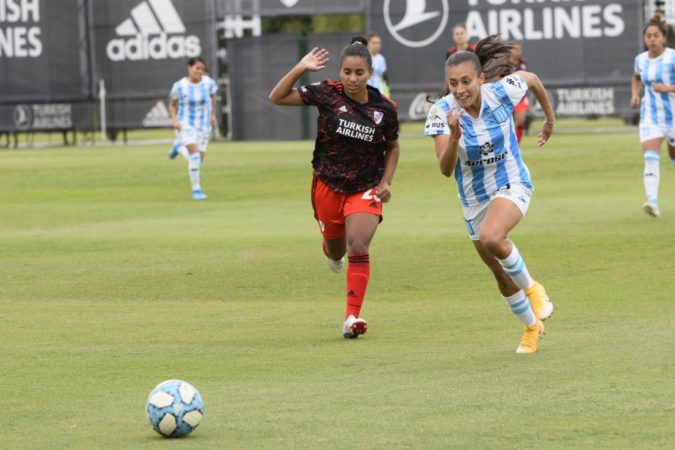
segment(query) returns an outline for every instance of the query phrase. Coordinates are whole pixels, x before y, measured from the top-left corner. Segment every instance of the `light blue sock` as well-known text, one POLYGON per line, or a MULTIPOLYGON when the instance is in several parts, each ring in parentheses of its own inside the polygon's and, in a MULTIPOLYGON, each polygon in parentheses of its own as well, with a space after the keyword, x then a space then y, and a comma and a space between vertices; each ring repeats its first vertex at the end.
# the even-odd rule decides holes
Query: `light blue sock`
POLYGON ((534 283, 534 282, 529 273, 528 269, 515 244, 513 244, 512 251, 508 257, 502 260, 498 259, 499 262, 505 271, 519 288, 524 289, 530 288, 534 283))
POLYGON ((524 325, 530 327, 536 324, 536 320, 528 298, 522 289, 513 295, 508 297, 503 297, 509 306, 512 312, 520 321, 524 325))

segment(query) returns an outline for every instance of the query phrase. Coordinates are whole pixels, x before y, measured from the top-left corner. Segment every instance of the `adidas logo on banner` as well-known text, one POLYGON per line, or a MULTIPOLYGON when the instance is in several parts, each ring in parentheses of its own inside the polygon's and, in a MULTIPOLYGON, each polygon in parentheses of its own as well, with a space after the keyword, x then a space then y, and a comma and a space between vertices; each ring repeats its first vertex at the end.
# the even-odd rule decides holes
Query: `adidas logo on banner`
POLYGON ((186 29, 171 0, 148 0, 142 2, 131 10, 131 17, 125 20, 115 28, 116 35, 121 37, 110 40, 106 47, 106 54, 111 61, 140 60, 194 57, 201 53, 200 40, 197 35, 185 35, 186 29))
POLYGON ((163 100, 159 100, 148 112, 142 122, 143 127, 172 127, 172 121, 168 110, 163 100))

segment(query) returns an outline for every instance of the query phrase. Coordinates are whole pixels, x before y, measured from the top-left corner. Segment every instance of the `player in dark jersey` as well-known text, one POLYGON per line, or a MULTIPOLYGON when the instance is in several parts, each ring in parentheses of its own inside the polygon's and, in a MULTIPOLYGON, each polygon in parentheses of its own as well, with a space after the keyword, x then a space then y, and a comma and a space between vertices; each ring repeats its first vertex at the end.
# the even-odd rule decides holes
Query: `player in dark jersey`
MULTIPOLYGON (((513 111, 514 123, 516 127, 516 134, 517 140, 520 144, 523 135, 526 130, 527 119, 527 115, 530 110, 528 96, 526 95, 516 106, 513 111)), ((513 67, 514 71, 527 71, 527 62, 522 54, 522 42, 513 42, 511 53, 509 57, 509 64, 513 67)))
POLYGON ((294 85, 306 71, 319 71, 325 68, 329 53, 324 49, 315 48, 306 55, 278 82, 268 96, 274 104, 289 106, 315 105, 319 110, 318 131, 312 160, 313 174, 311 193, 312 204, 323 238, 323 250, 330 268, 335 272, 341 272, 345 253, 348 257, 346 310, 343 334, 345 338, 355 338, 367 331, 367 324, 360 314, 370 275, 369 245, 382 218, 382 202, 388 202, 391 197, 390 187, 399 158, 398 125, 396 105, 376 89, 366 85, 372 73, 372 60, 365 37, 356 37, 342 50, 338 82, 328 80, 294 89, 294 85))
POLYGON ((469 43, 469 36, 467 32, 466 27, 464 23, 457 23, 452 27, 453 38, 455 46, 448 48, 446 54, 446 60, 455 53, 459 51, 469 51, 475 53, 476 49, 475 45, 469 43))

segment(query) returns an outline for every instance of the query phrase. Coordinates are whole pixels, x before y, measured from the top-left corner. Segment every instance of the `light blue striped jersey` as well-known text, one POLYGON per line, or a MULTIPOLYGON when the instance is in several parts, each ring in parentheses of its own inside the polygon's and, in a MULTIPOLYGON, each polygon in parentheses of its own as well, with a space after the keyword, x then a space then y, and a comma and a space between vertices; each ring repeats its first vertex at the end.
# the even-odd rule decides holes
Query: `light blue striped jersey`
POLYGON ((640 124, 650 124, 670 127, 674 127, 675 101, 675 93, 655 93, 652 83, 662 83, 668 86, 675 84, 675 51, 669 47, 660 56, 650 60, 648 51, 638 54, 635 59, 634 68, 634 73, 640 77, 645 89, 641 104, 640 119, 640 124))
POLYGON ((387 66, 385 57, 379 53, 372 56, 372 67, 373 71, 371 76, 368 82, 369 85, 381 91, 382 91, 382 87, 383 75, 387 70, 387 66))
MULTIPOLYGON (((479 117, 475 119, 465 112, 460 119, 462 135, 459 141, 458 160, 455 170, 455 176, 458 186, 460 200, 464 206, 475 206, 488 201, 495 192, 511 183, 519 183, 531 189, 533 188, 529 171, 522 160, 512 118, 512 111, 527 92, 527 85, 520 76, 510 75, 500 80, 481 85, 482 107, 479 117)), ((425 136, 450 135, 450 131, 447 121, 447 114, 453 106, 460 108, 451 93, 436 102, 429 112, 425 127, 425 136)))
POLYGON ((187 77, 183 78, 174 83, 170 93, 170 98, 178 101, 178 106, 177 117, 182 126, 189 126, 197 130, 207 132, 211 131, 211 125, 212 105, 211 96, 216 93, 217 89, 216 82, 210 77, 203 75, 199 83, 191 83, 187 77))

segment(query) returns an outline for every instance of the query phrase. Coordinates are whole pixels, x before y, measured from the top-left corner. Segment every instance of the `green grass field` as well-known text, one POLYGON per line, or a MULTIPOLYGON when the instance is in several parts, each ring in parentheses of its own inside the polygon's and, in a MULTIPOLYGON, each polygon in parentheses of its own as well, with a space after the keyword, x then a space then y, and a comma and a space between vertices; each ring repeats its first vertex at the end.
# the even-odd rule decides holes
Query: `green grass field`
POLYGON ((534 276, 546 286, 557 308, 537 355, 515 355, 521 331, 466 237, 454 181, 443 177, 437 169, 431 141, 406 132, 390 205, 371 249, 372 277, 363 313, 369 322, 369 333, 355 342, 341 338, 345 276, 332 274, 325 265, 309 200, 311 142, 212 143, 202 174, 208 202, 190 200, 185 161, 167 159, 168 146, 0 150, 0 395, 3 413, 0 429, 0 449, 245 449, 292 448, 334 449, 457 448, 674 448, 675 414, 675 169, 662 152, 661 219, 654 220, 643 214, 642 160, 636 134, 557 135, 543 148, 535 148, 534 137, 526 137, 523 151, 537 188, 529 214, 512 235, 534 276), (153 386, 168 378, 186 379, 200 390, 207 408, 201 427, 186 439, 166 440, 154 433, 145 419, 145 401, 153 386))

